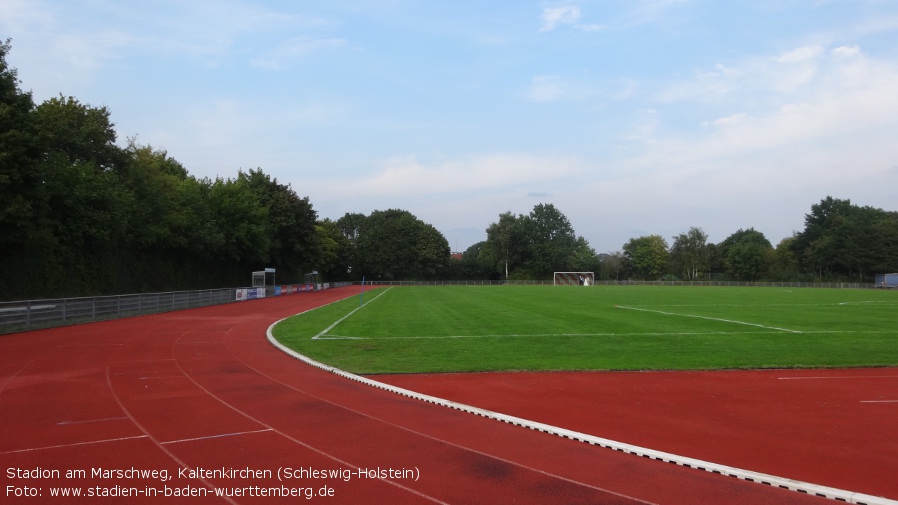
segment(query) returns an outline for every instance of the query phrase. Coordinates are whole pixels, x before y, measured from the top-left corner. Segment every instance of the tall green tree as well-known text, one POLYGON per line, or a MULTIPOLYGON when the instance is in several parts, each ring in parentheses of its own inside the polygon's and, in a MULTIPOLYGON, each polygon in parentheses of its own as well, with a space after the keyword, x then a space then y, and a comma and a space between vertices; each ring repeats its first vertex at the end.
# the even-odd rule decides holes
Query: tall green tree
POLYGON ((359 229, 357 244, 357 254, 361 273, 370 279, 401 280, 433 279, 443 273, 447 267, 450 255, 449 243, 444 236, 431 225, 420 220, 408 211, 397 209, 390 209, 385 211, 374 211, 363 221, 359 229))
POLYGON ((338 281, 350 278, 351 272, 350 262, 352 250, 352 246, 349 240, 341 231, 337 223, 329 219, 323 219, 316 224, 317 244, 317 270, 323 275, 325 280, 332 281, 338 281))
POLYGON ((495 266, 495 262, 486 255, 485 252, 487 241, 482 241, 472 245, 465 250, 460 261, 456 262, 450 262, 450 266, 455 266, 454 278, 461 280, 473 280, 478 279, 483 280, 487 279, 492 280, 500 279, 501 275, 499 271, 495 266))
POLYGON ((691 227, 688 232, 682 233, 674 237, 674 241, 670 249, 670 262, 675 272, 683 278, 691 280, 697 279, 708 272, 710 257, 710 252, 707 241, 708 236, 701 228, 691 227))
POLYGON ((266 210, 265 232, 268 248, 267 261, 296 280, 316 264, 315 254, 318 237, 316 230, 317 215, 307 197, 300 198, 290 186, 278 183, 277 179, 273 179, 260 169, 245 172, 239 170, 236 183, 247 186, 257 204, 266 210))
POLYGON ((523 226, 529 252, 524 267, 533 278, 546 278, 551 276, 553 271, 569 270, 573 269, 574 258, 578 250, 578 243, 576 234, 568 218, 552 204, 537 204, 523 220, 523 226))
POLYGON ((120 289, 115 273, 124 268, 130 240, 128 233, 133 195, 120 174, 125 158, 123 151, 115 144, 116 136, 109 112, 105 107, 93 107, 70 97, 48 99, 34 109, 33 116, 39 131, 42 158, 37 167, 43 181, 43 215, 35 225, 50 231, 53 238, 47 251, 53 256, 47 259, 48 264, 62 266, 65 273, 58 278, 64 282, 56 288, 65 293, 98 293, 120 289))
POLYGON ((509 211, 499 215, 498 222, 490 224, 486 231, 487 239, 480 253, 482 257, 493 262, 497 271, 502 272, 505 279, 509 278, 509 273, 522 264, 525 257, 526 241, 523 222, 523 216, 517 217, 509 211))
POLYGON ((11 49, 11 41, 0 42, 0 228, 8 231, 0 235, 0 253, 8 259, 14 248, 26 247, 32 242, 37 249, 47 237, 41 236, 44 231, 35 229, 36 220, 46 211, 41 207, 47 202, 43 191, 42 178, 36 166, 41 154, 38 132, 32 113, 34 105, 31 93, 21 91, 16 69, 8 65, 6 59, 11 49))
POLYGON ((775 254, 771 245, 763 233, 750 228, 746 230, 740 229, 722 242, 719 246, 720 251, 725 260, 726 270, 728 274, 740 281, 756 281, 766 276, 773 262, 775 254))
POLYGON ((812 205, 811 210, 805 217, 805 229, 796 235, 790 246, 792 252, 806 270, 814 273, 817 277, 850 278, 857 280, 871 280, 874 273, 898 269, 895 250, 896 243, 895 236, 898 220, 898 214, 867 206, 862 207, 851 204, 850 200, 835 199, 829 196, 817 204, 812 205))
POLYGON ((658 279, 667 271, 669 253, 667 241, 659 235, 649 235, 630 239, 622 248, 628 272, 638 278, 647 280, 658 279))
POLYGON ((38 165, 41 154, 38 132, 32 113, 34 105, 31 93, 21 91, 16 69, 9 65, 6 58, 11 49, 10 38, 0 42, 0 255, 3 259, 3 266, 0 270, 0 285, 5 287, 0 296, 11 297, 30 294, 27 287, 33 282, 48 283, 53 274, 50 270, 54 267, 44 262, 48 250, 54 241, 52 234, 42 222, 46 212, 47 197, 38 165))
POLYGON ((346 213, 336 221, 336 225, 347 240, 349 244, 349 262, 347 268, 350 272, 350 278, 357 280, 361 279, 363 275, 361 261, 358 250, 358 244, 363 224, 368 217, 361 213, 346 213))
POLYGON ((487 228, 487 239, 480 254, 495 265, 497 270, 505 277, 529 279, 550 278, 553 271, 595 271, 598 267, 598 257, 585 238, 577 236, 568 218, 552 204, 540 204, 535 205, 529 214, 516 216, 510 212, 500 214, 498 221, 487 228))

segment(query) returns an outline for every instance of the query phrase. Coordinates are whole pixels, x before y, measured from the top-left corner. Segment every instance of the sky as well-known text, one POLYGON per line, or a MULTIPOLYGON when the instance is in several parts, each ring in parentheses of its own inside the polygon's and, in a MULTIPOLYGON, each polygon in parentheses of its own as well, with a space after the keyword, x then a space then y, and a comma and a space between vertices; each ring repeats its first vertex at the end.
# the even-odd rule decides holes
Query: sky
POLYGON ((64 94, 94 107, 107 106, 122 146, 130 138, 168 153, 197 178, 235 178, 239 170, 259 169, 310 200, 320 219, 390 209, 405 209, 442 232, 454 252, 486 239, 486 228, 503 213, 528 214, 538 203, 553 204, 598 253, 619 251, 629 239, 657 233, 672 244, 675 236, 698 226, 717 244, 741 228, 761 230, 774 246, 803 228, 810 206, 829 196, 888 210, 898 209, 898 2, 890 0, 652 0, 493 1, 345 0, 306 2, 279 0, 3 0, 0 4, 0 38, 13 40, 7 62, 18 70, 21 89, 32 92, 36 103, 64 94))

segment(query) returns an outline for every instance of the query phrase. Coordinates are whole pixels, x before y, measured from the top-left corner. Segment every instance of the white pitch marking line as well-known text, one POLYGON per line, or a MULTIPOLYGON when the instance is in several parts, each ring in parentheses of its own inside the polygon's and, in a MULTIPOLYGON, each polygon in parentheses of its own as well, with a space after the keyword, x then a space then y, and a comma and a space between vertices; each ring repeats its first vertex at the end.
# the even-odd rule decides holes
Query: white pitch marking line
POLYGON ((655 332, 633 333, 566 333, 560 334, 554 333, 532 334, 498 334, 476 335, 449 335, 437 336, 426 335, 371 337, 363 337, 336 335, 331 335, 324 337, 319 337, 319 340, 395 340, 418 339, 471 339, 494 338, 518 338, 541 337, 596 337, 657 336, 684 336, 731 335, 780 334, 781 330, 767 332, 749 331, 727 332, 655 332))
POLYGON ((741 321, 687 314, 676 313, 663 311, 624 306, 616 306, 617 308, 638 311, 668 315, 694 318, 724 322, 750 326, 763 328, 798 334, 802 333, 801 331, 752 323, 741 321))
POLYGON ((883 376, 881 375, 879 376, 822 376, 800 377, 778 377, 779 380, 819 380, 842 379, 860 379, 883 378, 898 378, 898 375, 887 375, 883 376))
POLYGON ((321 332, 316 335, 311 338, 313 339, 318 339, 329 332, 333 328, 346 319, 365 306, 372 302, 384 294, 393 287, 391 286, 370 300, 360 307, 356 308, 346 315, 338 320, 321 332))

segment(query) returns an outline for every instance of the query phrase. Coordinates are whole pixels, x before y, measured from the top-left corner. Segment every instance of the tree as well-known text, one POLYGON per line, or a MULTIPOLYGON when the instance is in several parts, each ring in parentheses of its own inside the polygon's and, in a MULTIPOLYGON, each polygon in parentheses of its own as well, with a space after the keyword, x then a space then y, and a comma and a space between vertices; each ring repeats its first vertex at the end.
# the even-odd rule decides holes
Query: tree
POLYGON ((503 272, 506 279, 510 277, 525 278, 548 278, 553 271, 570 270, 595 270, 599 263, 595 252, 584 238, 577 237, 569 220, 553 204, 537 204, 528 215, 513 215, 510 211, 500 215, 498 222, 491 224, 487 229, 487 239, 482 252, 483 257, 494 263, 498 272, 503 272))
POLYGON ((627 260, 622 251, 614 251, 614 252, 599 255, 601 278, 607 280, 619 280, 624 271, 625 264, 627 260))
POLYGON ((710 253, 707 242, 708 235, 699 228, 691 227, 688 232, 677 235, 670 250, 670 262, 673 267, 683 278, 693 280, 707 272, 709 267, 710 253))
POLYGON ((795 235, 785 238, 780 241, 775 248, 774 262, 771 268, 771 277, 776 280, 787 281, 800 278, 799 264, 795 256, 794 252, 793 244, 796 239, 795 235))
POLYGON ((544 278, 550 276, 553 271, 564 270, 571 270, 573 266, 573 261, 578 248, 577 238, 573 228, 567 217, 551 204, 536 204, 530 214, 523 219, 524 233, 529 251, 524 267, 533 278, 544 278))
MULTIPOLYGON (((454 277, 457 279, 498 279, 500 276, 499 272, 495 267, 495 263, 485 254, 487 242, 481 241, 469 247, 464 252, 461 259, 458 263, 454 277)), ((454 265, 451 261, 449 265, 454 265)))
POLYGON ((316 261, 315 254, 319 236, 316 231, 317 215, 307 197, 300 198, 289 185, 282 185, 259 169, 245 172, 239 170, 236 183, 247 187, 258 205, 266 210, 265 231, 267 245, 266 256, 264 260, 296 279, 314 266, 316 261))
POLYGON ((737 280, 754 281, 766 276, 774 258, 774 252, 771 244, 761 232, 750 228, 746 230, 740 229, 722 242, 719 246, 721 254, 724 258, 727 272, 737 280))
POLYGON ((426 279, 435 278, 447 268, 450 254, 448 242, 443 235, 432 226, 418 219, 408 211, 396 209, 390 209, 385 211, 374 211, 362 222, 358 230, 357 251, 360 273, 374 279, 426 279))
POLYGON ((5 58, 11 49, 10 39, 0 43, 0 228, 7 231, 0 238, 0 255, 10 259, 14 245, 17 249, 37 241, 35 247, 39 249, 43 240, 47 238, 41 231, 34 228, 35 220, 46 211, 42 207, 47 200, 43 193, 42 180, 36 166, 41 154, 38 142, 38 134, 32 113, 34 105, 31 93, 20 91, 16 69, 9 66, 5 58))
POLYGON ((510 268, 512 270, 521 264, 524 255, 525 241, 522 221, 524 217, 518 218, 509 211, 499 215, 499 221, 491 224, 486 230, 487 236, 481 255, 494 263, 498 271, 504 271, 504 278, 508 280, 510 268))
POLYGON ((128 232, 133 195, 120 173, 126 161, 123 152, 115 143, 116 136, 106 107, 92 107, 72 98, 59 97, 46 100, 31 112, 38 131, 42 159, 34 166, 41 179, 41 192, 32 202, 33 208, 41 210, 34 215, 32 226, 49 234, 44 255, 47 264, 63 270, 53 288, 62 293, 87 294, 115 291, 121 288, 114 272, 124 269, 130 240, 128 232))
POLYGON ((341 231, 337 223, 329 219, 325 219, 316 223, 317 247, 317 258, 318 270, 326 280, 341 280, 347 278, 351 274, 349 261, 351 256, 351 244, 349 240, 341 231))
POLYGON ((805 215, 805 229, 796 235, 790 246, 791 251, 806 271, 811 271, 819 277, 843 277, 859 279, 871 279, 874 272, 896 269, 895 237, 896 213, 867 206, 863 207, 852 205, 850 200, 835 199, 829 196, 818 204, 812 205, 810 213, 805 215))
POLYGON ((630 239, 623 247, 623 252, 628 269, 635 276, 642 279, 656 279, 661 277, 666 271, 668 260, 668 245, 661 235, 650 235, 630 239))
POLYGON ((358 251, 358 243, 363 224, 367 218, 364 214, 358 213, 347 213, 336 221, 337 226, 349 243, 349 261, 347 269, 352 271, 350 277, 357 280, 361 278, 363 274, 358 251))
POLYGON ((590 272, 598 273, 601 269, 601 264, 598 255, 583 236, 577 237, 574 248, 568 259, 569 262, 565 270, 573 271, 590 272))

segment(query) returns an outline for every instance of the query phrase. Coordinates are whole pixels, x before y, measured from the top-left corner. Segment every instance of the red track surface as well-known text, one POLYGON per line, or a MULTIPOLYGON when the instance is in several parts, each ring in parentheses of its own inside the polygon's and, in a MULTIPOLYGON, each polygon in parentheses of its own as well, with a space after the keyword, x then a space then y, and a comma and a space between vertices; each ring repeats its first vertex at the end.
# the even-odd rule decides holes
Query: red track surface
MULTIPOLYGON (((304 364, 276 350, 265 339, 265 329, 276 320, 353 293, 342 289, 108 322, 0 336, 0 490, 4 503, 118 503, 117 498, 51 498, 52 488, 66 487, 120 494, 134 487, 139 502, 230 503, 294 502, 303 498, 215 497, 212 489, 243 491, 244 495, 301 488, 334 493, 313 500, 328 503, 666 503, 832 503, 826 500, 616 452, 420 402, 353 382, 304 364), (246 475, 179 476, 181 470, 249 469, 273 475, 256 478, 246 475), (343 471, 340 478, 312 478, 299 472, 310 470, 343 471), (133 470, 168 472, 170 480, 130 475, 133 470), (412 470, 403 475, 383 478, 361 470, 412 470), (185 498, 163 497, 167 486, 170 493, 190 491, 203 496, 185 498), (277 480, 283 468, 293 468, 296 479, 277 480), (92 475, 96 468, 121 472, 92 475), (145 498, 149 488, 159 490, 155 498, 145 498), (16 497, 37 490, 38 498, 16 497), (86 477, 66 473, 85 469, 86 477)), ((486 408, 506 408, 512 414, 606 437, 675 452, 708 451, 688 454, 730 464, 772 462, 791 476, 817 482, 845 472, 850 482, 893 493, 894 485, 880 480, 876 460, 895 469, 894 425, 896 404, 847 404, 833 412, 860 408, 887 421, 846 428, 859 437, 833 437, 833 444, 781 463, 782 453, 811 447, 803 442, 769 454, 769 439, 780 445, 814 427, 796 425, 792 420, 756 425, 738 420, 744 416, 761 417, 777 408, 737 394, 725 386, 731 374, 720 374, 710 383, 691 373, 693 389, 680 392, 677 399, 662 401, 646 378, 661 374, 581 374, 607 381, 592 410, 557 373, 535 383, 536 374, 478 376, 478 382, 458 376, 399 378, 444 391, 446 397, 465 398, 453 385, 478 388, 483 392, 468 398, 486 408), (737 425, 762 431, 735 435, 712 422, 703 427, 695 418, 705 418, 709 386, 722 404, 739 405, 731 420, 737 425), (876 449, 882 456, 865 458, 851 446, 871 429, 883 435, 876 449), (820 459, 862 461, 866 472, 878 472, 862 483, 847 464, 832 472, 820 459)), ((896 388, 885 391, 864 390, 866 394, 889 396, 896 388)), ((800 388, 800 381, 789 381, 788 387, 800 388)))

